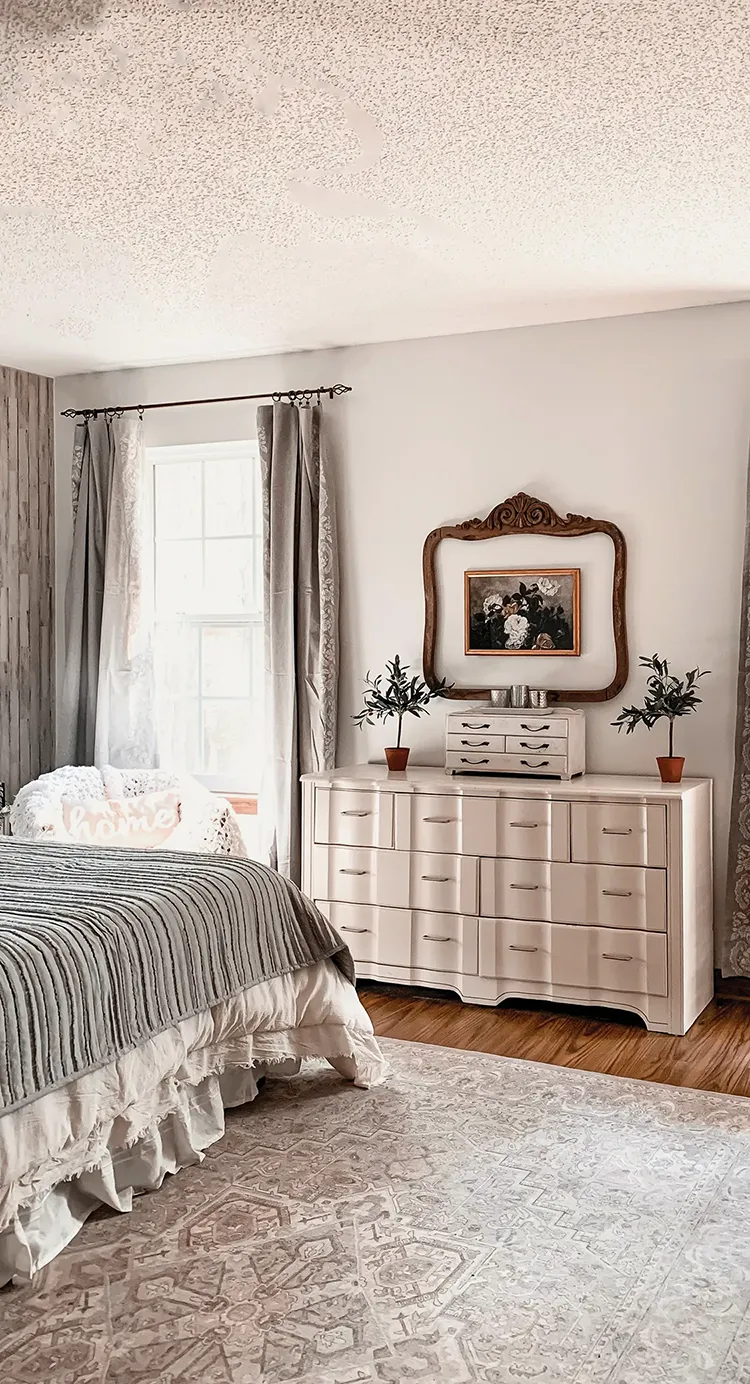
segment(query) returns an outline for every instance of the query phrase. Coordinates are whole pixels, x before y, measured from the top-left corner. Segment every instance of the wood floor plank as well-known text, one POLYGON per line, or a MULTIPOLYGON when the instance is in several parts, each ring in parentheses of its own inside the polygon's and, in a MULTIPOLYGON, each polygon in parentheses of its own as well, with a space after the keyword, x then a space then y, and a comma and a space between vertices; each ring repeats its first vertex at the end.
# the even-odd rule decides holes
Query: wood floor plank
POLYGON ((684 1037, 647 1032, 636 1017, 607 1011, 594 1011, 516 1001, 495 1009, 462 1004, 457 998, 379 985, 374 982, 360 982, 358 989, 378 1036, 490 1053, 626 1077, 750 1097, 750 1002, 740 998, 716 997, 684 1037))

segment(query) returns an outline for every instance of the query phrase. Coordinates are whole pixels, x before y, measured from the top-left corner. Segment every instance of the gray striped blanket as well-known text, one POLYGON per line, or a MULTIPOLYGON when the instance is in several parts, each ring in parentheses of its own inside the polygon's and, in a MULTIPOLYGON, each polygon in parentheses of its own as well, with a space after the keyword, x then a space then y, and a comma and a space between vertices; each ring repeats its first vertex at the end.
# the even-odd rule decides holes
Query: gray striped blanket
POLYGON ((265 867, 234 857, 26 842, 0 838, 0 1113, 7 1113, 85 1073, 107 1064, 167 1028, 261 982, 331 957, 350 981, 355 977, 351 956, 335 930, 293 884, 265 867))

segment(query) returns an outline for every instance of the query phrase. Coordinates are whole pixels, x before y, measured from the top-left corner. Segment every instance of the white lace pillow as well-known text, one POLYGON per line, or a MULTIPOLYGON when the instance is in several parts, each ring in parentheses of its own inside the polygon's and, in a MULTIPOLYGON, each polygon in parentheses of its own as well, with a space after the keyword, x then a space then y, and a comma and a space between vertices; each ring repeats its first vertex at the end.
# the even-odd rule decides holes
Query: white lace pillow
POLYGON ((58 838, 89 845, 153 849, 165 846, 180 824, 180 799, 178 794, 166 791, 127 799, 92 799, 80 802, 64 799, 60 805, 60 828, 54 833, 58 838))

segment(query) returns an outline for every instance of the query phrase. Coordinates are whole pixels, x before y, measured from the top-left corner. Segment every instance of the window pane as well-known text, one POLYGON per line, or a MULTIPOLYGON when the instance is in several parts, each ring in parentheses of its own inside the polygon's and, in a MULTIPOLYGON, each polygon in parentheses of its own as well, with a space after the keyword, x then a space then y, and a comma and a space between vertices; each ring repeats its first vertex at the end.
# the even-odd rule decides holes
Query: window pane
POLYGON ((249 697, 251 692, 251 631, 249 626, 240 627, 230 626, 204 626, 202 636, 202 692, 204 696, 234 697, 249 697))
POLYGON ((157 692, 161 698, 195 696, 199 694, 199 629, 184 622, 172 624, 158 623, 155 632, 154 650, 155 654, 155 672, 157 692))
POLYGON ((255 475, 258 466, 257 458, 208 459, 205 464, 205 532, 207 536, 247 535, 254 531, 254 499, 255 475))
POLYGON ((224 774, 243 777, 249 788, 256 788, 260 780, 259 751, 261 727, 250 699, 223 699, 219 700, 204 700, 202 704, 203 724, 203 772, 210 774, 224 774))
POLYGON ((165 768, 190 773, 202 772, 200 734, 200 703, 196 698, 162 698, 158 700, 157 713, 158 747, 160 765, 165 768))
POLYGON ((200 613, 203 608, 202 559, 202 543, 198 540, 156 542, 156 609, 159 616, 200 613))
POLYGON ((156 531, 157 539, 185 538, 200 537, 202 530, 201 479, 202 466, 199 462, 160 464, 155 465, 156 531))
POLYGON ((248 538, 208 539, 205 544, 205 569, 206 573, 205 610, 217 614, 250 614, 257 610, 255 591, 253 540, 248 538))

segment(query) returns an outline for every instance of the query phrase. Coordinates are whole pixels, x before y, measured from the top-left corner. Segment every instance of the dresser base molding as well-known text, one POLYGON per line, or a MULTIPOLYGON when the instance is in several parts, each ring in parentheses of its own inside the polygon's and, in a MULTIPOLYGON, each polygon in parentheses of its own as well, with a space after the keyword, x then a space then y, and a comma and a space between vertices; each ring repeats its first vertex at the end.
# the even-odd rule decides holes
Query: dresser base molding
POLYGON ((357 980, 370 980, 454 992, 463 1002, 488 1007, 495 1007, 509 999, 540 1000, 585 1006, 589 1008, 604 1008, 632 1013, 642 1019, 647 1030, 680 1036, 687 1032, 689 1025, 680 1030, 670 1027, 667 998, 606 991, 593 991, 585 987, 560 986, 535 982, 512 981, 429 970, 368 963, 357 965, 357 980))
POLYGON ((452 991, 468 1002, 492 1007, 508 999, 538 999, 634 1013, 653 1031, 683 1036, 710 1001, 713 991, 712 787, 706 778, 665 786, 654 776, 584 775, 570 782, 446 776, 443 769, 418 766, 390 775, 382 765, 362 765, 303 777, 303 890, 318 903, 351 948, 358 974, 364 978, 452 991))

